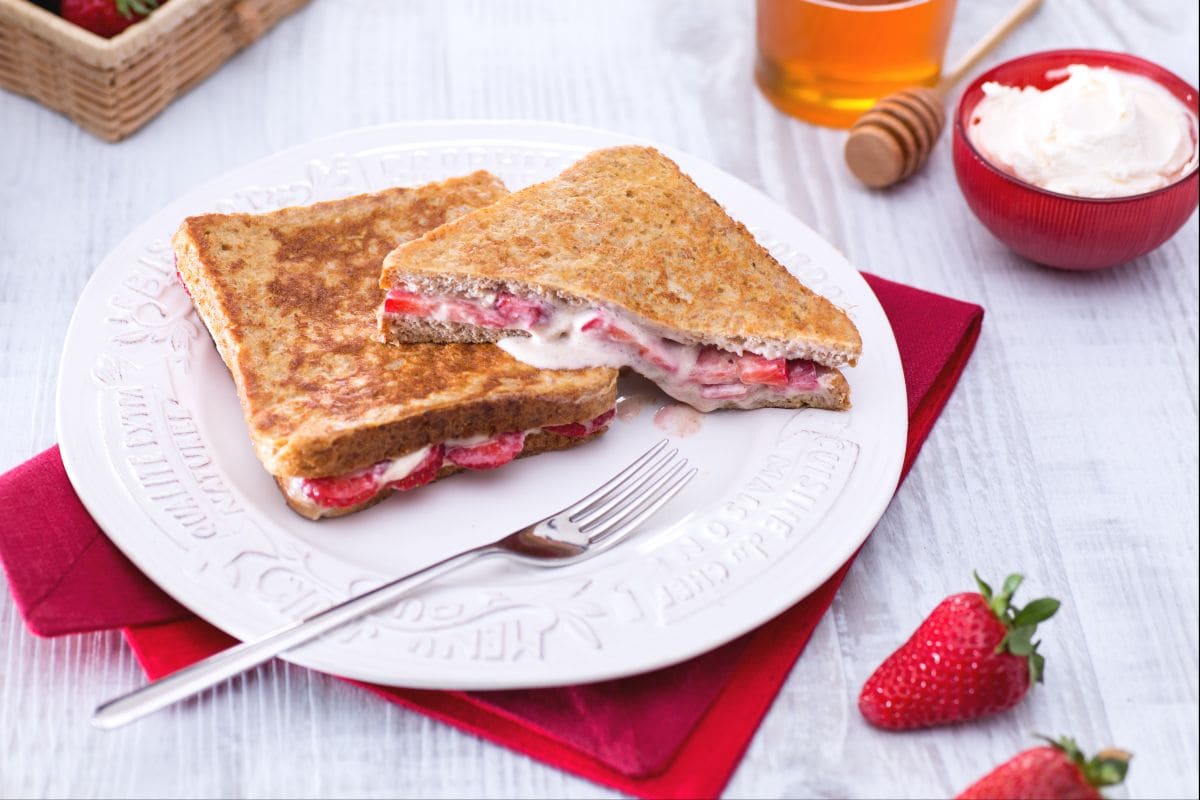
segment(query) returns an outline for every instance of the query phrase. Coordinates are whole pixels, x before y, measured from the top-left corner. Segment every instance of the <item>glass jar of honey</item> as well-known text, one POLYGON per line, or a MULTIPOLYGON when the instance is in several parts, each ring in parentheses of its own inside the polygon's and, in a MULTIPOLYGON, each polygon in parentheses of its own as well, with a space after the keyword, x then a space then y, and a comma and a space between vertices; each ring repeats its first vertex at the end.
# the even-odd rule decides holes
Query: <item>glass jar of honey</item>
POLYGON ((847 128, 882 96, 907 87, 937 84, 956 0, 757 0, 757 50, 756 80, 767 98, 778 108, 795 117, 826 126, 847 128))

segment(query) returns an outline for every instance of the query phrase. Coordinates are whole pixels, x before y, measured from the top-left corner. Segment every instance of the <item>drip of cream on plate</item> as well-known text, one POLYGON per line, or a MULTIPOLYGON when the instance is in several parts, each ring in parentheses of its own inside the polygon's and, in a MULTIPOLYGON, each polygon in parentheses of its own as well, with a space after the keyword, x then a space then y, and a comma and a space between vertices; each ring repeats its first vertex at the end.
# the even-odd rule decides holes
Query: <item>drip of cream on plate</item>
POLYGON ((660 407, 653 418, 654 426, 674 437, 683 438, 691 436, 699 432, 703 426, 705 418, 704 414, 686 405, 680 404, 672 404, 660 407))
POLYGON ((1197 120, 1192 111, 1160 84, 1146 77, 1109 68, 1074 65, 1047 73, 1050 80, 1065 74, 1067 79, 1044 91, 1031 86, 1021 88, 989 82, 982 86, 985 96, 975 108, 967 132, 972 143, 992 164, 1024 181, 1053 192, 1084 197, 1122 197, 1148 192, 1171 184, 1194 169, 1197 163, 1197 120))

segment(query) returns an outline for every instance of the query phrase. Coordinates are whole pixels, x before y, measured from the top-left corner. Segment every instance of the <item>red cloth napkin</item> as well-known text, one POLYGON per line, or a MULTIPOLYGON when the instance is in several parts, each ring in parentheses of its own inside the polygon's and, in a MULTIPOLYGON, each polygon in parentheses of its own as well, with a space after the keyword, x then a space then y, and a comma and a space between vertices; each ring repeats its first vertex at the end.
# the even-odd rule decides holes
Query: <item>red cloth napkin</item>
MULTIPOLYGON (((564 688, 494 692, 442 692, 358 684, 377 695, 595 781, 645 797, 705 797, 719 794, 847 572, 849 563, 808 598, 755 631, 683 664, 625 679, 564 688)), ((71 489, 56 446, 0 477, 0 505, 8 511, 0 533, 0 554, 14 598, 31 631, 44 636, 121 627, 148 677, 160 676, 233 644, 233 639, 185 611, 130 564, 94 524, 71 489)), ((905 474, 963 371, 980 331, 982 308, 867 275, 895 331, 907 384, 910 423, 905 474)))

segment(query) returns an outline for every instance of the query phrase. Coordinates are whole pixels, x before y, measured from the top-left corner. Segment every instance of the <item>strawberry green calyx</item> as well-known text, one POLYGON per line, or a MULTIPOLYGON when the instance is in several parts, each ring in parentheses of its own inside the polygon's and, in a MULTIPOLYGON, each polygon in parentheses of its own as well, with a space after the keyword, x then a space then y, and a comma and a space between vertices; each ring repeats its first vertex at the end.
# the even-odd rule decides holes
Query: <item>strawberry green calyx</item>
POLYGON ((1126 777, 1132 754, 1123 750, 1112 748, 1099 751, 1094 758, 1088 759, 1073 738, 1066 736, 1055 739, 1044 736, 1038 736, 1067 755, 1078 767, 1090 785, 1097 788, 1120 784, 1126 777))
POLYGON ((994 615, 1006 626, 1007 632, 996 648, 997 653, 1005 652, 1027 658, 1031 683, 1043 682, 1044 658, 1037 650, 1040 641, 1032 641, 1038 624, 1052 617, 1058 610, 1060 602, 1053 598, 1040 598, 1032 601, 1023 608, 1017 608, 1012 605, 1012 597, 1023 580, 1023 576, 1017 573, 1007 576, 999 593, 994 593, 991 587, 979 577, 977 573, 973 573, 981 594, 994 615))
POLYGON ((160 0, 115 0, 116 8, 119 14, 127 19, 132 19, 144 17, 150 14, 154 9, 158 7, 160 0))

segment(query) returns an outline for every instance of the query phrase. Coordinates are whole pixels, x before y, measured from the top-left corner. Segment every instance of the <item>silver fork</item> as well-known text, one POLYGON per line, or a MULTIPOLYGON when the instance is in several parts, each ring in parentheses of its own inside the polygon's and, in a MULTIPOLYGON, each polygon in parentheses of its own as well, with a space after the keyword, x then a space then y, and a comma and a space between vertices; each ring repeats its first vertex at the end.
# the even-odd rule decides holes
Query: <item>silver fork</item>
POLYGON ((468 550, 316 613, 252 641, 239 644, 98 706, 92 717, 93 725, 104 730, 119 727, 188 697, 395 601, 411 590, 468 563, 487 556, 504 555, 524 563, 544 567, 560 567, 584 561, 614 546, 677 494, 696 475, 696 468, 684 471, 688 460, 679 457, 677 448, 663 453, 668 441, 664 439, 592 493, 564 509, 496 541, 468 550))

